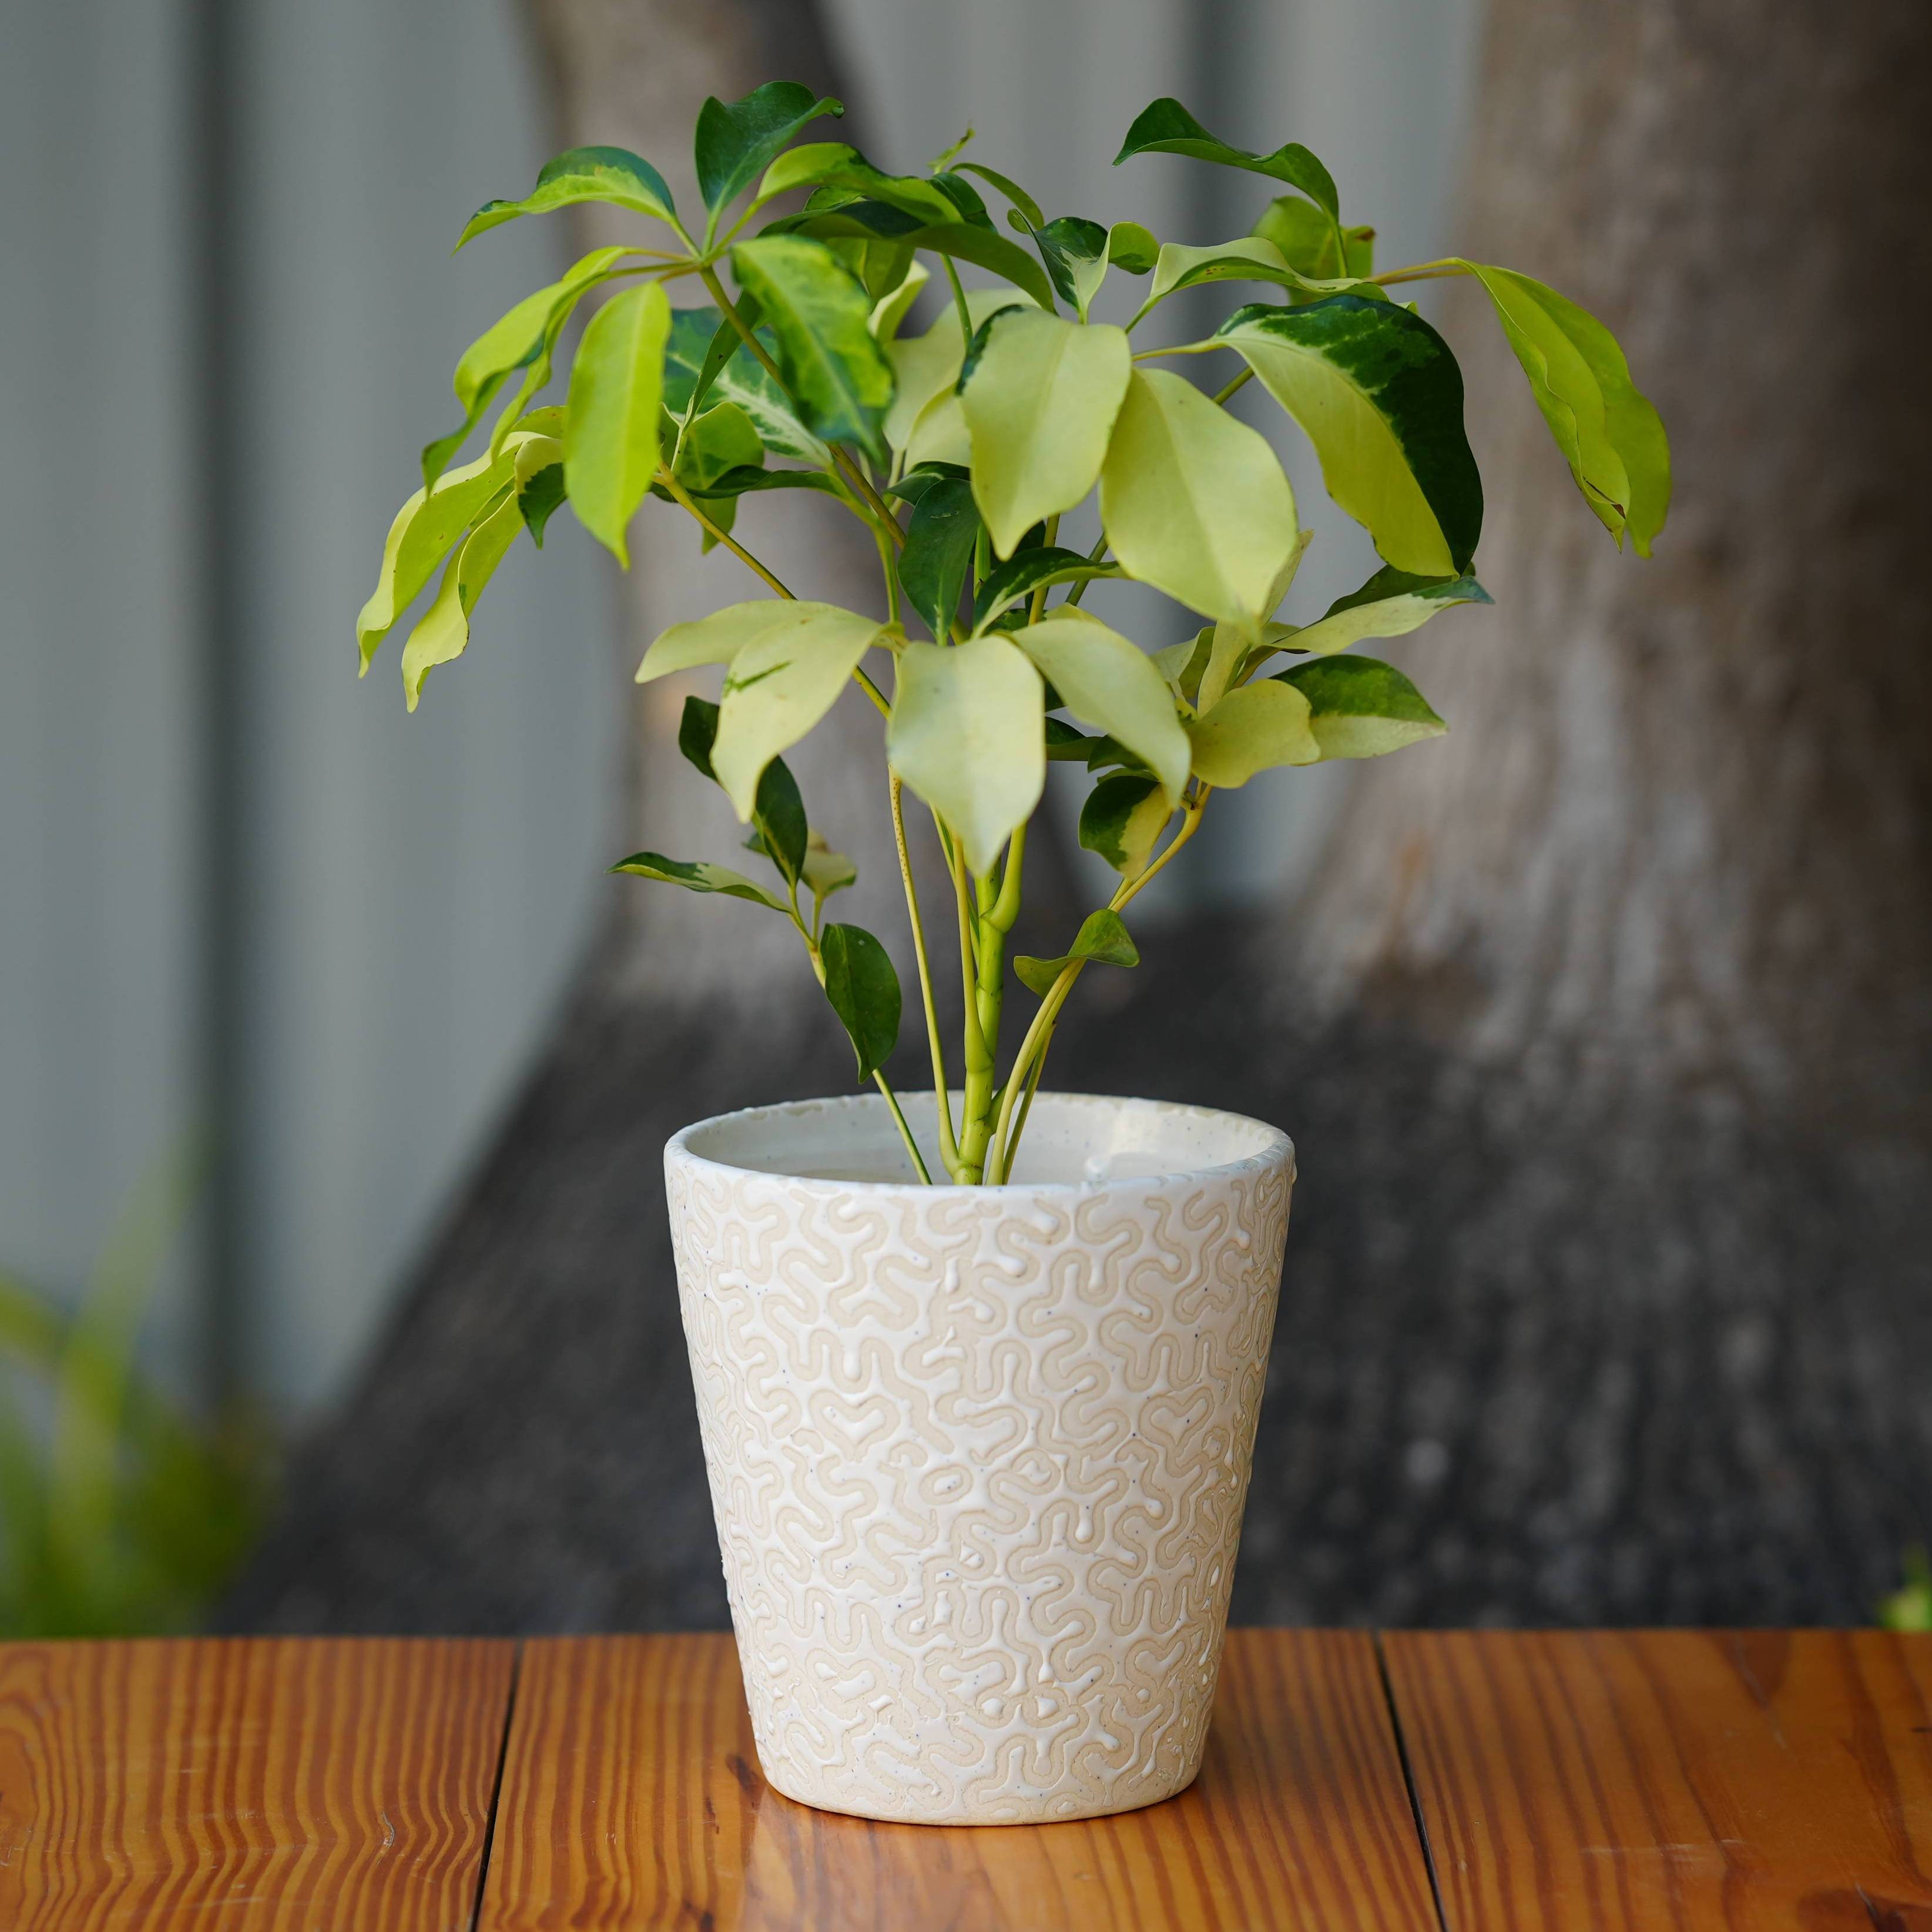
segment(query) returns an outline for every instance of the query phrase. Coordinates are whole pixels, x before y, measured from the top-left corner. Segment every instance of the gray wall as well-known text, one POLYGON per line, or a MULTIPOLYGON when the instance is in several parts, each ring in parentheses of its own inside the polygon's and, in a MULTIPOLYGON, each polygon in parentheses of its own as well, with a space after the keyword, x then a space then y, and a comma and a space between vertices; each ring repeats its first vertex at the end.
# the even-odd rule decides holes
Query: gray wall
MULTIPOLYGON (((236 458, 230 472, 238 742, 210 742, 196 517, 198 179, 188 0, 91 0, 9 14, 0 93, 0 415, 8 442, 0 491, 0 1262, 70 1292, 142 1168, 199 1116, 207 1062, 207 851, 233 862, 233 998, 213 1019, 235 1056, 243 1108, 236 1228, 248 1372, 291 1411, 326 1400, 345 1378, 538 1040, 585 934, 598 866, 608 860, 622 670, 610 657, 608 578, 569 518, 505 567, 482 609, 470 661, 434 676, 416 718, 403 715, 392 646, 358 684, 349 628, 424 438, 452 418, 448 371, 464 343, 562 261, 556 227, 520 224, 448 257, 461 219, 481 200, 524 188, 549 145, 514 12, 497 0, 259 0, 232 6, 241 90, 230 284, 236 458), (230 755, 236 821, 212 840, 204 811, 212 762, 230 755)), ((1245 228, 1266 184, 1171 158, 1107 166, 1132 112, 1168 92, 1244 145, 1306 140, 1337 174, 1349 214, 1380 224, 1385 260, 1441 249, 1466 99, 1476 0, 981 0, 969 8, 830 0, 834 26, 878 158, 916 166, 974 120, 978 154, 1029 181, 1063 183, 1050 211, 1148 218, 1165 237, 1208 241, 1245 228)), ((1346 773, 1278 773, 1227 800, 1184 892, 1196 899, 1280 890, 1312 861, 1346 773)), ((1317 609, 1371 566, 1292 452, 1304 512, 1322 528, 1301 592, 1317 609)), ((1172 608, 1124 593, 1114 613, 1151 645, 1180 634, 1172 608)), ((191 1294, 184 1272, 163 1327, 163 1354, 192 1367, 191 1294)))

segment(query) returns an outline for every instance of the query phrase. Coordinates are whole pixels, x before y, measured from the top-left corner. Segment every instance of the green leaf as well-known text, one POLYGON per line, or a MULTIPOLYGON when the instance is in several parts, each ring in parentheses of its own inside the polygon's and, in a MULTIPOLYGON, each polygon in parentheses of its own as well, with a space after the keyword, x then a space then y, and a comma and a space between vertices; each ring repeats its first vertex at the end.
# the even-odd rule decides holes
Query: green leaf
POLYGON ((457 400, 465 414, 459 429, 427 445, 422 455, 424 487, 432 488, 450 458, 461 447, 510 376, 521 368, 548 376, 549 352, 574 305, 590 288, 608 279, 612 266, 632 251, 616 247, 599 249, 582 258, 562 278, 526 297, 470 346, 458 363, 452 383, 457 400))
POLYGON ((1037 230, 1046 225, 1040 206, 1029 193, 1005 175, 976 163, 964 162, 958 164, 957 172, 973 173, 992 184, 1007 198, 1030 230, 1037 230))
POLYGON ((902 1010, 902 995, 896 971, 884 946, 870 932, 854 926, 834 924, 826 928, 820 942, 826 995, 850 1038, 856 1056, 858 1080, 868 1081, 890 1056, 896 1043, 902 1010))
POLYGON ((877 620, 825 604, 792 600, 763 600, 731 607, 692 622, 673 626, 652 644, 638 670, 639 683, 706 663, 722 663, 728 667, 718 732, 710 754, 714 772, 742 822, 751 816, 760 774, 772 758, 809 732, 834 702, 880 628, 877 620))
POLYGON ((810 834, 801 869, 800 878, 813 895, 814 904, 821 905, 832 893, 854 885, 857 877, 856 865, 848 856, 832 850, 821 836, 814 832, 810 834))
POLYGON ((1142 224, 1129 221, 1115 223, 1109 230, 1108 253, 1109 263, 1136 276, 1150 272, 1156 264, 1161 245, 1151 231, 1142 224))
POLYGON ((1278 680, 1264 679, 1232 689, 1200 718, 1187 721, 1185 727, 1193 746, 1192 769, 1204 783, 1221 788, 1238 788, 1259 771, 1282 765, 1304 765, 1318 762, 1323 752, 1311 729, 1309 701, 1300 690, 1278 680))
POLYGON ((716 737, 719 706, 694 694, 687 696, 680 718, 677 741, 680 752, 706 778, 716 782, 710 754, 716 737))
MULTIPOLYGON (((664 406, 682 418, 695 394, 700 407, 712 397, 736 403, 749 417, 768 450, 824 468, 831 461, 825 446, 800 423, 780 387, 743 346, 736 331, 712 308, 674 311, 665 360, 664 406)), ((758 312, 755 300, 740 296, 739 310, 751 326, 758 312)), ((776 345, 769 331, 760 331, 759 338, 773 351, 776 345)))
POLYGON ((1346 260, 1337 260, 1336 224, 1309 201, 1292 195, 1275 200, 1256 222, 1252 232, 1275 246, 1292 271, 1316 281, 1366 277, 1372 273, 1375 231, 1372 227, 1350 227, 1340 231, 1346 248, 1346 260))
POLYGON ((913 607, 940 642, 946 641, 971 572, 976 544, 982 527, 970 480, 944 477, 920 494, 896 564, 899 579, 913 607))
POLYGON ((835 482, 823 472, 794 469, 770 470, 742 465, 727 469, 706 485, 688 489, 693 497, 715 501, 733 500, 744 494, 772 490, 802 489, 835 496, 839 494, 835 482))
POLYGON ((1490 604, 1492 600, 1472 575, 1432 578, 1411 575, 1389 566, 1378 572, 1358 590, 1336 601, 1320 620, 1295 632, 1284 646, 1300 653, 1326 654, 1340 651, 1363 639, 1406 634, 1445 608, 1467 603, 1490 604))
POLYGON ((918 295, 931 280, 931 270, 916 259, 909 259, 901 280, 877 300, 868 318, 868 327, 876 339, 883 344, 892 342, 918 295))
MULTIPOLYGON (((965 350, 957 313, 951 306, 920 337, 896 340, 886 346, 896 380, 896 397, 884 418, 884 434, 892 448, 905 451, 909 466, 936 460, 954 464, 964 474, 970 452, 965 422, 956 391, 965 350)), ((967 292, 968 314, 976 329, 1000 309, 1027 306, 1027 298, 1014 289, 981 290, 967 292)))
POLYGON ((1257 629, 1278 602, 1277 584, 1298 559, 1302 543, 1293 495, 1276 457, 1259 434, 1238 422, 1181 378, 1165 372, 1136 372, 1116 422, 1100 478, 1100 509, 1104 531, 1126 572, 1204 614, 1257 629))
MULTIPOLYGON (((803 878, 810 844, 807 818, 797 783, 782 758, 773 756, 758 776, 751 818, 760 849, 770 858, 789 884, 795 884, 803 878)), ((718 722, 720 730, 728 730, 731 720, 722 706, 718 722)))
POLYGON ((421 591, 452 547, 511 478, 514 468, 513 450, 494 460, 484 457, 448 473, 433 494, 420 488, 406 502, 393 520, 386 538, 376 586, 357 616, 356 627, 361 672, 365 674, 380 646, 401 614, 421 591))
POLYGON ((1134 120, 1114 165, 1135 155, 1150 152, 1173 152, 1251 171, 1286 182, 1315 201, 1333 218, 1338 213, 1338 199, 1334 179, 1318 158, 1306 148, 1292 142, 1264 156, 1235 148, 1212 136, 1178 100, 1168 96, 1154 101, 1134 120))
POLYGON ((929 178, 914 176, 892 176, 880 170, 850 146, 842 142, 810 144, 779 156, 768 170, 755 197, 760 202, 795 188, 810 184, 848 191, 856 198, 876 200, 911 216, 916 224, 949 224, 958 218, 956 206, 929 178))
MULTIPOLYGON (((761 476, 764 446, 748 412, 734 401, 721 400, 692 420, 685 430, 674 471, 677 478, 693 494, 709 493, 721 479, 736 471, 747 470, 761 476)), ((741 487, 725 494, 742 494, 741 487)))
POLYGON ((1387 304, 1388 298, 1376 284, 1348 280, 1324 281, 1310 280, 1289 266, 1270 240, 1250 235, 1218 244, 1196 248, 1170 242, 1160 248, 1149 293, 1133 320, 1136 324, 1168 296, 1203 284, 1228 280, 1270 283, 1279 285, 1302 301, 1338 292, 1351 292, 1360 299, 1387 304))
POLYGON ((1448 728, 1406 675, 1387 664, 1355 655, 1319 658, 1263 682, 1292 686, 1308 701, 1310 728, 1323 760, 1361 758, 1380 755, 1424 739, 1442 735, 1448 728))
POLYGON ((734 268, 742 285, 758 298, 776 338, 776 357, 788 388, 803 408, 808 428, 827 442, 852 442, 882 464, 886 457, 880 422, 893 397, 893 372, 868 327, 871 305, 861 285, 833 254, 820 243, 790 236, 768 236, 740 244, 733 252, 734 268))
POLYGON ((700 193, 710 218, 706 238, 714 234, 721 210, 758 176, 806 124, 824 115, 842 116, 843 105, 831 98, 819 98, 809 89, 794 82, 772 81, 730 104, 708 97, 698 113, 693 152, 700 193))
POLYGON ((1458 575, 1468 568, 1480 532, 1483 506, 1480 479, 1462 427, 1462 380, 1452 352, 1438 333, 1418 315, 1399 305, 1340 296, 1298 308, 1252 304, 1235 311, 1214 338, 1235 349, 1314 443, 1329 493, 1341 508, 1366 527, 1385 560, 1402 571, 1425 576, 1458 575))
POLYGON ((1173 690, 1191 705, 1196 704, 1201 683, 1211 658, 1217 626, 1211 624, 1202 628, 1194 637, 1154 654, 1151 659, 1157 670, 1173 690))
POLYGON ((1041 310, 1017 308, 1002 310, 987 322, 988 338, 962 374, 960 395, 971 448, 972 488, 996 556, 1006 559, 1034 524, 1078 503, 1094 486, 1133 370, 1126 333, 1116 326, 1081 325, 1041 310))
POLYGON ((1118 566, 1097 562, 1078 552, 1045 545, 1018 550, 1011 558, 994 569, 982 583, 974 602, 974 627, 976 632, 988 628, 1000 616, 1045 586, 1119 576, 1118 566))
POLYGON ((1060 217, 1036 230, 1035 242, 1055 289, 1084 322, 1090 303, 1103 283, 1108 265, 1109 232, 1102 226, 1078 217, 1060 217))
POLYGON ((1064 720, 1050 716, 1045 719, 1045 752, 1048 761, 1088 763, 1091 748, 1100 742, 1064 720))
POLYGON ((560 439, 538 436, 521 442, 513 452, 513 477, 518 509, 536 547, 541 550, 547 521, 567 497, 563 445, 560 439))
POLYGON ((1068 952, 1055 959, 1042 959, 1022 955, 1012 962, 1016 975, 1028 988, 1043 1000, 1065 967, 1079 959, 1130 968, 1140 963, 1138 950, 1118 914, 1104 908, 1088 916, 1068 952))
POLYGON ((577 352, 566 410, 563 441, 568 490, 578 519, 628 568, 626 529, 647 490, 659 462, 658 422, 662 399, 664 352, 670 326, 670 305, 662 285, 650 282, 614 296, 590 319, 577 352))
POLYGON ((613 871, 678 885, 695 892, 728 896, 789 914, 787 902, 734 870, 708 862, 678 861, 646 850, 635 854, 610 868, 613 871))
POLYGON ((771 224, 764 235, 799 234, 824 239, 880 236, 983 267, 1022 290, 1040 307, 1051 309, 1053 304, 1052 285, 1040 263, 1024 248, 988 227, 965 219, 946 224, 922 224, 902 212, 881 202, 863 200, 824 211, 812 209, 771 224))
POLYGON ((609 146, 586 146, 562 152, 544 165, 532 194, 519 201, 493 200, 484 205, 468 221, 456 245, 459 250, 479 234, 518 218, 587 201, 604 202, 674 224, 676 219, 671 193, 659 173, 648 161, 624 148, 609 146))
POLYGON ((1083 617, 1051 617, 1012 634, 1014 644, 1028 655, 1071 713, 1116 740, 1160 778, 1171 802, 1177 802, 1190 774, 1190 752, 1188 738, 1177 716, 1173 698, 1151 661, 1136 645, 1103 624, 1083 617))
POLYGON ((470 616, 482 591, 524 526, 514 489, 506 489, 477 523, 448 566, 438 595, 409 636, 402 653, 401 667, 407 710, 416 710, 424 681, 430 669, 462 656, 470 640, 470 616))
POLYGON ((1590 508, 1620 543, 1626 527, 1640 555, 1647 556, 1667 516, 1672 484, 1668 441, 1657 410, 1631 382, 1625 357, 1610 332, 1582 308, 1533 278, 1502 268, 1471 262, 1464 264, 1484 285, 1551 431, 1590 508))
POLYGON ((1103 778, 1095 788, 1082 809, 1077 832, 1081 847, 1095 852, 1126 878, 1132 880, 1144 870, 1162 831, 1172 815, 1172 808, 1160 782, 1151 777, 1124 774, 1103 778))
POLYGON ((988 872, 1009 833, 1030 816, 1041 796, 1045 773, 1043 692, 1039 674, 1027 656, 1002 636, 986 636, 951 647, 910 643, 897 654, 898 684, 886 736, 890 766, 948 825, 962 844, 968 865, 976 877, 988 872))

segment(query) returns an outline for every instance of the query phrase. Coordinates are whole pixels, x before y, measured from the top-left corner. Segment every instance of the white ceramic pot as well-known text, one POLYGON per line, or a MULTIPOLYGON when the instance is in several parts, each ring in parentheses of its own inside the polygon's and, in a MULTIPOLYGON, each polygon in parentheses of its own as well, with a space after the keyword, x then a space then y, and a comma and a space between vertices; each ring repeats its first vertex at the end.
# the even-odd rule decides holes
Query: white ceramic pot
POLYGON ((1014 1184, 991 1190, 917 1184, 880 1097, 872 1094, 746 1111, 689 1126, 667 1146, 667 1178, 681 1300, 724 1566, 758 1750, 770 1784, 808 1804, 877 1818, 940 1824, 1015 1823, 1102 1815, 1165 1799, 1195 1778, 1208 1726, 1275 1310, 1294 1161, 1286 1136, 1245 1117, 1148 1101, 1040 1094, 1034 1102, 1014 1184))

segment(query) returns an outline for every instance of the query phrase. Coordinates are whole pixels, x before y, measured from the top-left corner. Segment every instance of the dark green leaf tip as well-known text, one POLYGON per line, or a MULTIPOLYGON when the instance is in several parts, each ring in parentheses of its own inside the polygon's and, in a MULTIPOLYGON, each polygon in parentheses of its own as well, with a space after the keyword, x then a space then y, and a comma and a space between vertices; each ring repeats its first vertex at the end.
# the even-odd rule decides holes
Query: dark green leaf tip
POLYGON ((826 927, 820 940, 826 994, 852 1042, 857 1061, 857 1079, 868 1081, 888 1058, 896 1044, 902 1011, 902 995, 896 972, 884 947, 870 932, 856 926, 836 923, 826 927))

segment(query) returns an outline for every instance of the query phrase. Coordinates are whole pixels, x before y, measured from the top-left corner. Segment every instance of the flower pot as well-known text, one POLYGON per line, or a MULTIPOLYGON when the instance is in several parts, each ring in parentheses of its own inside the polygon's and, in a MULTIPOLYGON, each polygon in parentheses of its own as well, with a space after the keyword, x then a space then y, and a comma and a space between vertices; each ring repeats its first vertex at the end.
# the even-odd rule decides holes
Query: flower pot
POLYGON ((1276 1300, 1294 1159, 1284 1134, 1242 1116, 1144 1100, 1042 1094, 1036 1097, 1013 1184, 994 1189, 918 1185, 882 1099, 872 1094, 744 1111, 687 1127, 667 1146, 667 1178, 681 1300, 726 1580, 758 1754, 770 1784, 806 1804, 879 1819, 955 1825, 1030 1822, 1108 1814, 1168 1798, 1196 1775, 1209 1721, 1276 1300))

